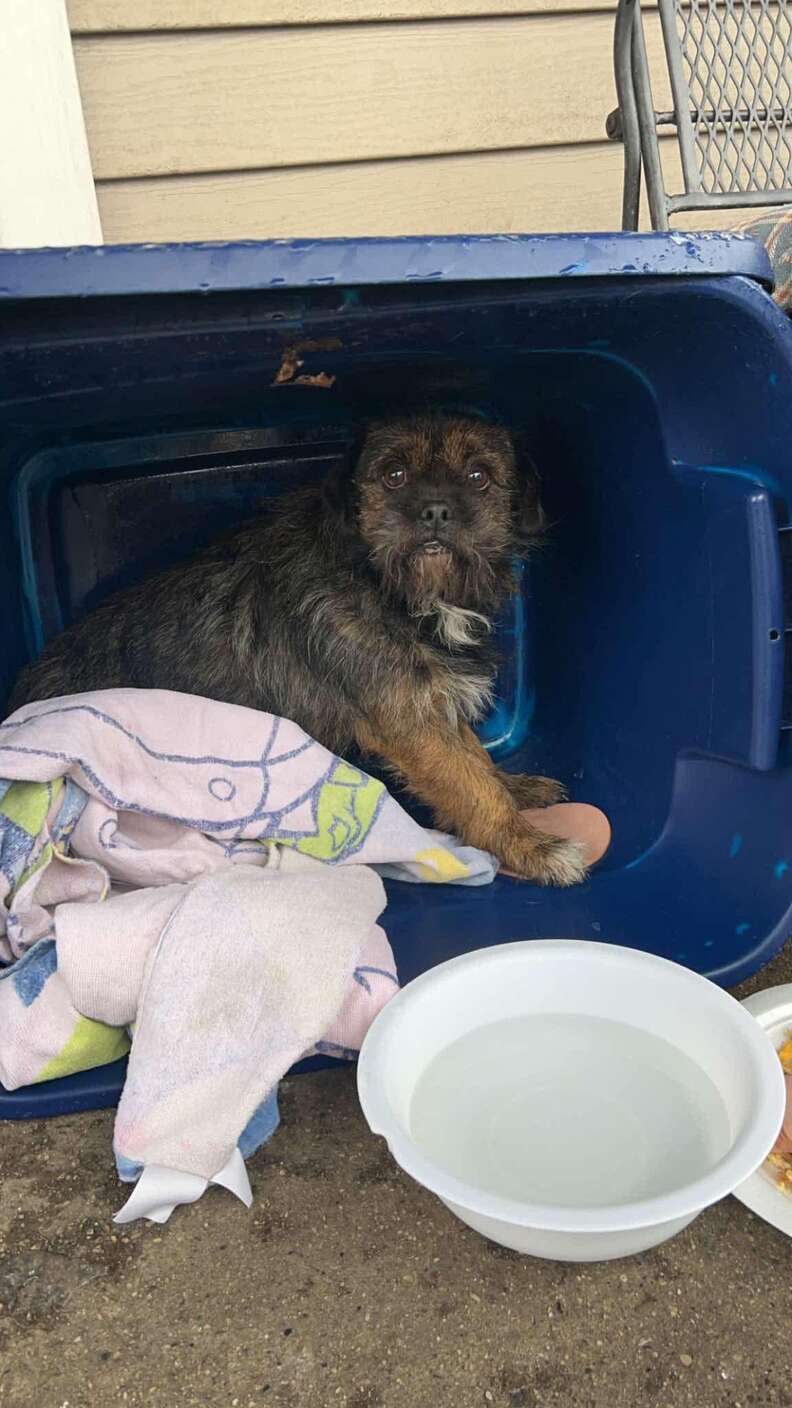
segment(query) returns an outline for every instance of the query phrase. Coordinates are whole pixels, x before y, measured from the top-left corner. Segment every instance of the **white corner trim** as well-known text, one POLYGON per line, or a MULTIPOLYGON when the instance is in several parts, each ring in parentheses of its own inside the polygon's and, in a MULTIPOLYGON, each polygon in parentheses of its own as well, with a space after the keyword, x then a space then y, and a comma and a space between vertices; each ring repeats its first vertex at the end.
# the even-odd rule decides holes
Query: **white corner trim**
POLYGON ((36 247, 102 243, 102 232, 64 0, 0 0, 0 247, 36 247))

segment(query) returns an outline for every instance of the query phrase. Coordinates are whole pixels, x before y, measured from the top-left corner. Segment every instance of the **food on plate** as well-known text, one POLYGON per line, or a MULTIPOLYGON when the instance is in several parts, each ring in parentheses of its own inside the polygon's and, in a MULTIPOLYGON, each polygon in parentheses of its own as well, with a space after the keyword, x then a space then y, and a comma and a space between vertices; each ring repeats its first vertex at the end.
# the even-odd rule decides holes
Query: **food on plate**
POLYGON ((778 1053, 785 1074, 786 1088, 786 1108, 781 1130, 767 1162, 777 1186, 792 1197, 792 1031, 787 1036, 778 1053))

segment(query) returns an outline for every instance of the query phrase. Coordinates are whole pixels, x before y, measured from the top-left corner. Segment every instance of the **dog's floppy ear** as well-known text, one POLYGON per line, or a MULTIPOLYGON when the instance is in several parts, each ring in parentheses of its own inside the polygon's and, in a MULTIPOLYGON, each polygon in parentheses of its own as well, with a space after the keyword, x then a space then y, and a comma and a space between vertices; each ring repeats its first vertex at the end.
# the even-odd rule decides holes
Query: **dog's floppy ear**
POLYGON ((546 526, 546 518, 541 504, 540 493, 541 482, 537 466, 522 436, 515 437, 515 450, 516 474, 514 504, 514 522, 520 542, 526 548, 535 543, 543 536, 546 526))
POLYGON ((326 517, 331 520, 337 532, 354 532, 356 518, 355 509, 356 505, 355 486, 351 471, 347 464, 343 463, 333 468, 322 485, 322 500, 326 517))
POLYGON ((541 537, 545 532, 546 520, 540 499, 540 486, 538 474, 532 465, 520 469, 517 482, 516 499, 516 519, 518 530, 524 538, 533 540, 541 537))
POLYGON ((329 473, 322 486, 322 495, 325 512, 333 521, 339 531, 355 531, 357 516, 357 487, 354 474, 365 437, 365 431, 361 431, 349 445, 342 459, 329 473))

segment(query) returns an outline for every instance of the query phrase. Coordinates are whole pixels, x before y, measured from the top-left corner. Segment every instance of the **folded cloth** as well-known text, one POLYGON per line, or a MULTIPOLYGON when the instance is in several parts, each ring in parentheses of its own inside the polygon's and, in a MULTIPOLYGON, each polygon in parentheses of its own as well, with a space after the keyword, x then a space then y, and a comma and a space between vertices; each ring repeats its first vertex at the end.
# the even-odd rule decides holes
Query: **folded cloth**
POLYGON ((140 996, 127 1077, 115 1124, 115 1148, 123 1158, 142 1164, 151 1163, 209 1177, 225 1166, 243 1129, 265 1096, 283 1075, 327 1030, 340 1009, 363 945, 386 904, 383 883, 369 867, 350 867, 329 872, 322 864, 297 855, 276 870, 242 867, 206 876, 185 889, 147 963, 140 996), (198 954, 200 982, 194 981, 198 954))
POLYGON ((134 1178, 144 1169, 178 1170, 193 1192, 213 1180, 239 1191, 239 1161, 276 1128, 278 1079, 309 1049, 354 1056, 374 1015, 398 987, 390 944, 376 922, 386 899, 377 871, 411 881, 487 883, 496 871, 492 858, 418 826, 378 782, 330 753, 288 721, 233 705, 162 691, 116 690, 30 704, 0 726, 0 964, 0 1080, 10 1089, 103 1063, 123 1054, 134 1031, 128 1077, 116 1120, 115 1147, 121 1177, 134 1178))

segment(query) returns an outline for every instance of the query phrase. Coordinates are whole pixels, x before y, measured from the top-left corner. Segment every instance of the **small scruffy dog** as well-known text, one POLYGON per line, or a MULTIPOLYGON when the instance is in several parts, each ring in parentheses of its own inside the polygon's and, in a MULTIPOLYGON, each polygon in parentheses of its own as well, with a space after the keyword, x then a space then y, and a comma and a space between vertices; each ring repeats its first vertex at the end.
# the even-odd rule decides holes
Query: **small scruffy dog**
POLYGON ((364 755, 380 757, 434 813, 438 826, 497 856, 508 870, 543 884, 569 885, 584 878, 585 864, 579 846, 540 831, 520 816, 520 808, 541 807, 563 799, 563 786, 547 778, 507 774, 497 769, 470 727, 490 703, 496 660, 489 637, 495 611, 514 588, 513 561, 540 529, 540 513, 534 484, 519 486, 512 440, 505 430, 471 418, 438 414, 375 426, 367 435, 353 472, 286 496, 271 510, 197 556, 113 597, 51 642, 40 659, 21 673, 11 705, 72 693, 117 687, 166 688, 265 710, 287 717, 342 756, 355 742, 364 755))

